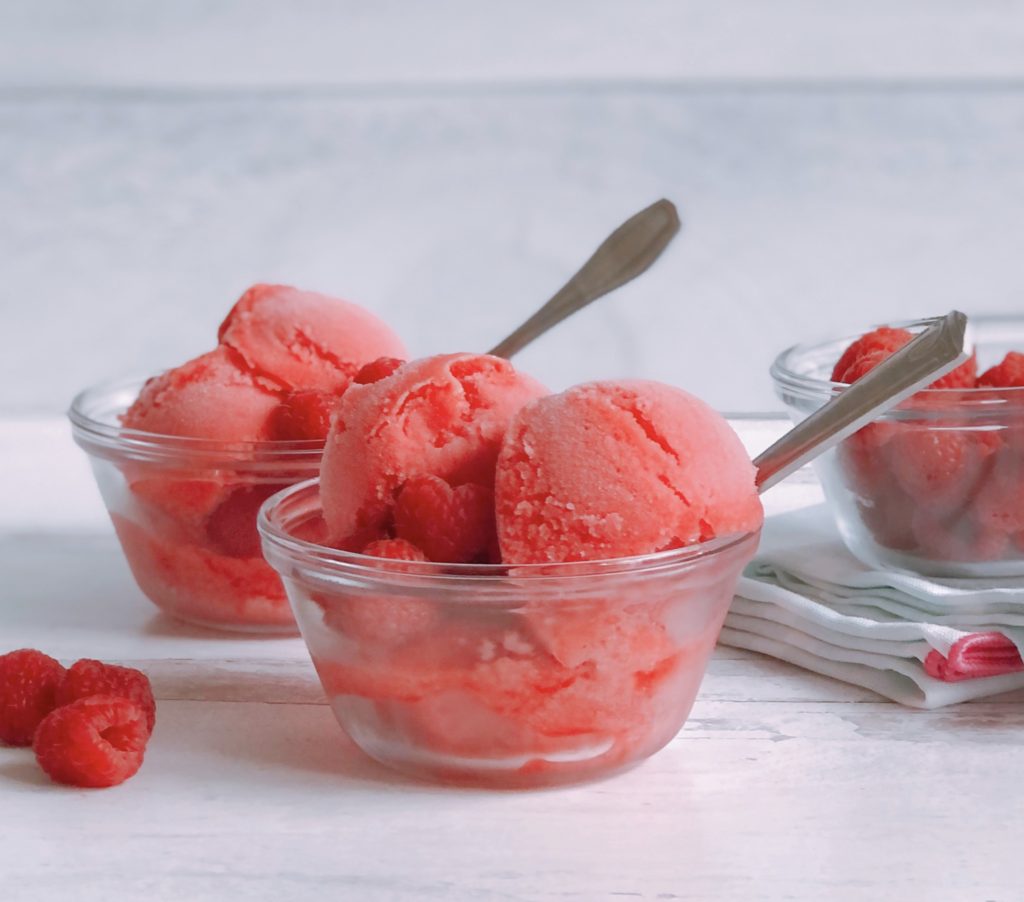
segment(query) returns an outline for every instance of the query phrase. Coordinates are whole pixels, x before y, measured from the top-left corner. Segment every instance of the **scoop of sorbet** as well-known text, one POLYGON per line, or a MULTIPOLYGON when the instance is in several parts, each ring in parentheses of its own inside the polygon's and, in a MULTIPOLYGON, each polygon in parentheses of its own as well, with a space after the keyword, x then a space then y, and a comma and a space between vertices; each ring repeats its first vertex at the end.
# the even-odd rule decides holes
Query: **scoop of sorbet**
POLYGON ((234 350, 252 373, 274 381, 286 390, 311 389, 336 392, 344 389, 362 365, 380 357, 405 357, 405 350, 401 341, 384 322, 360 306, 335 297, 282 285, 259 284, 248 289, 236 303, 220 327, 218 337, 221 344, 234 350))
POLYGON ((227 442, 247 442, 269 439, 269 418, 280 402, 280 393, 274 384, 252 373, 229 348, 218 348, 148 380, 137 398, 122 417, 122 424, 129 428, 164 435, 208 439, 227 442))
POLYGON ((496 469, 496 517, 501 556, 506 564, 584 561, 647 554, 759 528, 764 516, 755 485, 755 470, 741 442, 724 418, 694 396, 668 385, 640 380, 590 383, 532 401, 517 414, 505 437, 496 469))
POLYGON ((396 499, 406 483, 416 477, 437 476, 453 488, 471 483, 489 490, 494 484, 494 467, 500 446, 511 419, 525 403, 546 393, 546 389, 530 377, 516 371, 508 361, 496 357, 464 353, 434 356, 406 363, 386 377, 367 385, 353 384, 343 396, 326 446, 321 475, 322 504, 332 541, 358 550, 368 543, 388 536, 392 526, 396 499))

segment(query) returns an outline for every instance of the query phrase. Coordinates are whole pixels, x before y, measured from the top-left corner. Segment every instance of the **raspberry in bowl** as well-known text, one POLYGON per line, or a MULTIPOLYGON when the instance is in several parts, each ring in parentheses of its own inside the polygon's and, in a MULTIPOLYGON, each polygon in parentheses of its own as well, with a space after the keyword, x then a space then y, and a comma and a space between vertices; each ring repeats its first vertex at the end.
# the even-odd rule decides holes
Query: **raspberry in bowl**
MULTIPOLYGON (((841 535, 852 552, 870 566, 905 570, 928 576, 976 578, 1024 576, 1024 354, 1024 320, 1009 318, 973 318, 971 322, 976 351, 968 361, 843 442, 816 462, 817 471, 841 535)), ((777 358, 771 370, 778 393, 798 422, 900 347, 927 321, 876 327, 861 335, 791 348, 777 358)))
POLYGON ((216 348, 151 379, 110 382, 84 391, 74 399, 69 413, 75 441, 88 453, 96 479, 132 573, 145 595, 167 614, 201 625, 228 630, 294 633, 296 626, 279 580, 262 556, 255 520, 260 504, 276 491, 318 474, 332 408, 363 368, 380 358, 404 353, 400 340, 373 315, 349 302, 284 286, 258 285, 245 292, 221 324, 216 348))
POLYGON ((266 557, 280 574, 326 694, 341 726, 364 751, 387 766, 435 781, 512 788, 561 784, 606 776, 653 755, 677 733, 689 713, 742 569, 756 550, 762 518, 752 464, 726 421, 697 399, 675 388, 643 381, 589 383, 552 396, 499 359, 482 355, 445 355, 408 364, 369 386, 350 388, 337 409, 320 480, 288 488, 262 506, 259 523, 266 557))

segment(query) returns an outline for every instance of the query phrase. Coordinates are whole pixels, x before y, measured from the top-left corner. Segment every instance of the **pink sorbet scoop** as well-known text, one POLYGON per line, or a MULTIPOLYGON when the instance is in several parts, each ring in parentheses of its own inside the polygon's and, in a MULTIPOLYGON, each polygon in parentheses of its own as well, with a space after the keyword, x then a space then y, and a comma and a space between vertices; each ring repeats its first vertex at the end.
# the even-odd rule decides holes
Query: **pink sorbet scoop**
POLYGON ((386 324, 360 306, 331 296, 281 285, 257 284, 246 291, 231 310, 217 332, 220 343, 235 350, 253 373, 271 379, 287 390, 305 389, 338 392, 344 389, 361 366, 379 357, 405 358, 406 352, 401 341, 386 324))
POLYGON ((497 466, 495 495, 498 537, 504 563, 537 563, 597 560, 652 553, 759 528, 764 515, 754 482, 755 470, 743 446, 725 419, 700 400, 678 388, 650 381, 591 382, 530 402, 515 417, 504 440, 497 466))
POLYGON ((507 360, 487 355, 460 353, 429 357, 404 364, 388 376, 367 385, 353 384, 341 399, 327 443, 321 471, 323 510, 332 542, 359 550, 368 543, 386 537, 392 528, 396 497, 409 481, 423 477, 438 478, 452 488, 470 484, 492 492, 495 463, 504 433, 516 412, 529 401, 546 394, 546 389, 533 379, 515 370, 507 360))
POLYGON ((123 425, 129 428, 164 435, 207 439, 226 442, 249 442, 269 439, 269 419, 280 402, 280 393, 273 383, 252 373, 230 349, 219 347, 184 364, 148 380, 137 398, 122 417, 123 425))
POLYGON ((327 412, 363 365, 382 357, 405 355, 403 343, 383 322, 361 307, 338 298, 285 286, 259 284, 245 291, 218 329, 218 348, 149 380, 121 420, 126 427, 161 434, 234 442, 325 438, 327 412), (297 429, 290 421, 312 402, 324 423, 297 429))

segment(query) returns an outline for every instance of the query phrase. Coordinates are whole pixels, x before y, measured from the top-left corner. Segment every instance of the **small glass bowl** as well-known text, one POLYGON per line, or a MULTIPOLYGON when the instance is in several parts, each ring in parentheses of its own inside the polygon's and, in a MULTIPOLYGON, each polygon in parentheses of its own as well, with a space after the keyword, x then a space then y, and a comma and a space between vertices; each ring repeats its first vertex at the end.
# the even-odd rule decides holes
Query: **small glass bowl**
POLYGON ((159 435, 121 427, 120 417, 139 393, 142 379, 105 383, 84 391, 73 400, 69 415, 75 440, 88 454, 97 483, 134 578, 145 595, 164 612, 186 621, 222 630, 295 634, 297 628, 279 578, 262 556, 255 519, 261 502, 282 488, 317 475, 323 451, 323 442, 258 442, 232 443, 159 435))
POLYGON ((266 558, 281 574, 309 652, 339 724, 366 753, 383 764, 418 777, 447 783, 520 788, 562 784, 609 775, 654 754, 679 731, 690 710, 742 570, 757 549, 758 532, 648 556, 579 564, 535 565, 456 565, 394 561, 341 551, 316 543, 324 531, 318 481, 312 480, 277 494, 262 507, 259 522, 266 558))
MULTIPOLYGON (((923 390, 814 461, 842 538, 853 554, 872 567, 903 570, 935 577, 994 578, 1024 575, 1024 388, 923 390)), ((771 369, 777 393, 784 402, 797 423, 846 387, 830 380, 831 369, 842 352, 858 335, 815 344, 794 346, 778 356, 771 369)), ((979 372, 1000 361, 1008 350, 1024 350, 1024 318, 971 318, 979 372)), ((916 332, 927 326, 927 321, 894 324, 916 332)))

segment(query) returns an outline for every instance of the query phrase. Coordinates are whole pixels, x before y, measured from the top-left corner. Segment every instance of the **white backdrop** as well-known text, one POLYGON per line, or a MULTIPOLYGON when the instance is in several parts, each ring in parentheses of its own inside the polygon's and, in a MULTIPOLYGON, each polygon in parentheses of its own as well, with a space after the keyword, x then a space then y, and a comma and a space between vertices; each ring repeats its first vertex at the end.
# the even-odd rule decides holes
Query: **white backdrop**
POLYGON ((0 415, 58 413, 78 387, 103 377, 170 366, 205 349, 230 302, 252 281, 278 280, 341 295, 369 306, 395 325, 415 353, 486 348, 547 297, 621 220, 662 195, 679 204, 686 229, 652 273, 587 311, 523 354, 519 364, 556 389, 589 378, 635 375, 674 381, 730 411, 777 409, 766 370, 775 352, 794 341, 961 306, 968 312, 1008 312, 1024 308, 1024 8, 1019 2, 744 0, 689 2, 359 2, 192 0, 170 4, 70 0, 0 1, 0 415))

